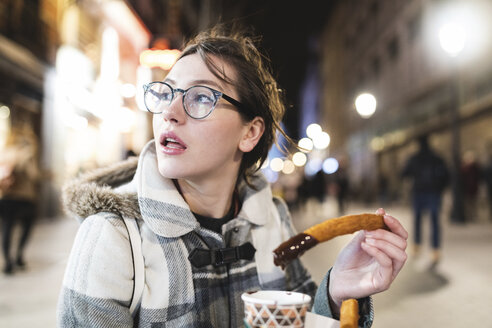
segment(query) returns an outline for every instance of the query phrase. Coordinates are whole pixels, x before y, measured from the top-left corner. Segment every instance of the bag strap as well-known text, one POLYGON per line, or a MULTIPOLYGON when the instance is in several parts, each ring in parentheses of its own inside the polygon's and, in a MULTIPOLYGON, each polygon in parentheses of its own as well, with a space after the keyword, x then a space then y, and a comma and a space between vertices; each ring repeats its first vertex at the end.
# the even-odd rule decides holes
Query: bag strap
POLYGON ((136 219, 127 218, 123 218, 129 234, 130 246, 132 250, 132 254, 134 271, 134 287, 131 301, 130 306, 130 312, 134 317, 140 305, 145 283, 145 276, 144 269, 145 267, 143 255, 141 247, 141 237, 136 219))

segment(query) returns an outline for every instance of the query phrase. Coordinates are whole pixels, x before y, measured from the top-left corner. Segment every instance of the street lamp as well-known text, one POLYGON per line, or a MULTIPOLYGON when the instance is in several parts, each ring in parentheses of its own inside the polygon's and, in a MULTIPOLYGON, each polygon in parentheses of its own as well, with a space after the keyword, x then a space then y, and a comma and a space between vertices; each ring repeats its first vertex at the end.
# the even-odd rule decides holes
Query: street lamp
POLYGON ((374 113, 376 109, 376 105, 377 105, 376 99, 372 94, 368 93, 363 93, 356 97, 355 104, 356 109, 360 116, 364 118, 368 118, 372 116, 374 113))
POLYGON ((441 47, 452 59, 454 74, 452 93, 454 97, 454 104, 452 104, 451 118, 452 140, 452 156, 453 160, 452 175, 452 183, 453 203, 451 213, 451 221, 458 223, 464 223, 465 218, 463 198, 461 173, 460 134, 460 121, 461 93, 459 67, 455 59, 463 50, 466 44, 467 36, 465 28, 461 25, 456 23, 449 23, 442 26, 439 31, 439 39, 441 47))
POLYGON ((446 53, 452 57, 455 57, 461 53, 464 48, 466 44, 466 31, 464 27, 460 24, 454 23, 449 23, 442 26, 439 31, 439 38, 440 44, 442 48, 446 53))

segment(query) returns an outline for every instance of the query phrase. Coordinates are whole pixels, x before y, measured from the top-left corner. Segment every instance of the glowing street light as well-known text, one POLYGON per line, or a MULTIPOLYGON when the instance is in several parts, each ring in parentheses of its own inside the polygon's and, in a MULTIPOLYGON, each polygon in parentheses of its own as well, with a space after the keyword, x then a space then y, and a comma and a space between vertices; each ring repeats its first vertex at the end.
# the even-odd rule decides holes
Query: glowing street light
POLYGON ((467 38, 466 30, 461 24, 455 23, 449 23, 442 26, 439 31, 439 39, 442 49, 452 57, 457 56, 464 48, 466 44, 467 38))
POLYGON ((376 105, 377 105, 376 99, 372 94, 368 93, 363 93, 356 97, 355 104, 356 109, 360 116, 364 118, 368 118, 372 116, 374 113, 376 109, 376 105))

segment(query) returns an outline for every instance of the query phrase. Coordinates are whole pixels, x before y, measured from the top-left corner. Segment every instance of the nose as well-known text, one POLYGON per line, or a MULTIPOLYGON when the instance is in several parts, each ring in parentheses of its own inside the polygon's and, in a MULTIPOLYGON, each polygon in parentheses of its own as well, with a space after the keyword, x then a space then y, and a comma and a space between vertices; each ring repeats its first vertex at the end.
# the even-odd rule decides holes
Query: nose
POLYGON ((175 123, 182 124, 186 119, 186 114, 183 105, 183 92, 176 92, 174 97, 168 107, 161 114, 164 120, 175 123))

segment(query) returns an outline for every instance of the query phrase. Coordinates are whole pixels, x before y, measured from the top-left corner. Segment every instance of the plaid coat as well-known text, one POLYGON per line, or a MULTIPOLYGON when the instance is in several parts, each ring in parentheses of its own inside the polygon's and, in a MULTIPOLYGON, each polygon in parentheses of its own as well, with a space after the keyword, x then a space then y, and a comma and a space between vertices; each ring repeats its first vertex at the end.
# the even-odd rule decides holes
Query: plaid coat
MULTIPOLYGON (((243 206, 237 216, 222 227, 222 235, 202 228, 171 181, 158 174, 154 143, 150 142, 143 150, 135 172, 136 159, 120 166, 89 174, 73 182, 65 191, 65 200, 67 208, 80 218, 84 218, 76 236, 67 267, 59 300, 57 317, 59 327, 242 327, 244 312, 241 297, 242 292, 264 289, 289 290, 303 292, 315 296, 317 289, 310 276, 299 260, 295 260, 283 271, 273 263, 273 249, 286 239, 295 234, 286 205, 281 199, 273 198, 267 181, 260 175, 256 175, 253 180, 256 191, 243 183, 239 188, 239 196, 243 206), (122 220, 122 216, 136 217, 142 240, 142 249, 145 265, 145 285, 139 310, 134 319, 129 311, 133 288, 133 264, 128 232, 122 220), (246 242, 251 242, 257 250, 253 261, 244 260, 217 267, 210 265, 200 268, 193 267, 188 260, 189 253, 197 247, 209 249, 239 246, 246 242), (117 188, 109 187, 130 179, 132 181, 117 188)), ((316 309, 326 315, 330 315, 325 280, 323 288, 318 291, 316 309)), ((372 322, 372 309, 368 322, 372 322)))

